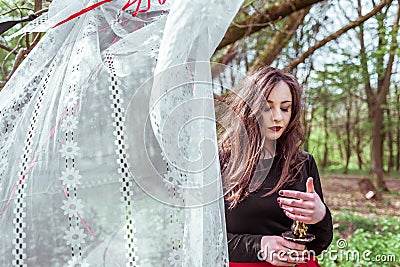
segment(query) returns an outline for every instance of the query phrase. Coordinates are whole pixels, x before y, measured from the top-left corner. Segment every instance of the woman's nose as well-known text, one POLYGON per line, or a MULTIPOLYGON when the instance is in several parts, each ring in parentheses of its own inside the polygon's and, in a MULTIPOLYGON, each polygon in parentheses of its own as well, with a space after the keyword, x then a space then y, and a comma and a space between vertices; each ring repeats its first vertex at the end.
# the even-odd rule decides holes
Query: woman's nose
POLYGON ((274 109, 272 114, 274 122, 275 121, 281 121, 283 117, 282 114, 281 110, 279 109, 274 109))

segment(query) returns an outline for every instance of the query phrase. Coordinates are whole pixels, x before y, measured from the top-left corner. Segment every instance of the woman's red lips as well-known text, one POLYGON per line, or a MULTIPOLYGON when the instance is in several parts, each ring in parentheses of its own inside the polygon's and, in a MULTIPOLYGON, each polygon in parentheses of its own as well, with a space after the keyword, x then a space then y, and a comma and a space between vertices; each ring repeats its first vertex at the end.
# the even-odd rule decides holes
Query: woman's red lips
POLYGON ((268 128, 271 129, 273 131, 279 131, 283 128, 279 126, 275 126, 273 127, 268 128))

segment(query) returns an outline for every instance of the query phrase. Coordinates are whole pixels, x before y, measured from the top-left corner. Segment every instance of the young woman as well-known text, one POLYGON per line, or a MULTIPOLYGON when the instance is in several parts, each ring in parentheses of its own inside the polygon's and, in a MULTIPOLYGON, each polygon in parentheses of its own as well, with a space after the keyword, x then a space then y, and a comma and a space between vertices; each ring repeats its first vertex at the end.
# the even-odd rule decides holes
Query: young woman
POLYGON ((235 91, 227 97, 226 102, 232 112, 220 119, 221 124, 226 125, 224 121, 231 125, 220 132, 219 146, 222 175, 226 191, 225 200, 230 266, 319 266, 314 256, 319 254, 328 247, 332 240, 332 221, 329 208, 324 204, 319 174, 313 156, 300 149, 304 141, 303 131, 300 124, 301 108, 301 89, 296 79, 291 75, 271 67, 266 67, 257 71, 235 91), (282 237, 282 233, 290 231, 293 221, 303 222, 309 227, 307 232, 315 235, 315 239, 305 245, 289 241, 282 237))

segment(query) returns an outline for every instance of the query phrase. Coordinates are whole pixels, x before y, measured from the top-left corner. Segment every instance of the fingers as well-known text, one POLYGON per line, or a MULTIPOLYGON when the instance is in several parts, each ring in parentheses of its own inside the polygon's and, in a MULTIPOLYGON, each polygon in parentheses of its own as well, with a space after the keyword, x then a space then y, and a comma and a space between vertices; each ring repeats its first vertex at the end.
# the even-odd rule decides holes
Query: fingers
POLYGON ((307 180, 306 184, 307 192, 309 193, 313 193, 315 192, 314 188, 313 179, 314 178, 310 177, 307 180))
POLYGON ((312 196, 309 201, 305 201, 301 199, 284 198, 280 197, 277 200, 281 207, 284 206, 289 206, 295 208, 309 209, 313 209, 314 208, 314 204, 315 196, 312 196))
POLYGON ((301 251, 286 249, 288 250, 281 250, 276 253, 275 252, 269 260, 269 262, 275 266, 295 266, 298 264, 307 262, 309 259, 309 254, 305 251, 301 251))
POLYGON ((309 224, 314 224, 322 220, 326 213, 326 208, 319 196, 315 191, 312 177, 308 177, 306 184, 306 188, 307 192, 304 192, 292 190, 280 190, 279 193, 280 197, 277 198, 279 205, 283 210, 286 216, 291 219, 296 221, 300 221, 309 224))
POLYGON ((278 266, 295 266, 300 263, 308 262, 308 252, 305 245, 298 244, 281 238, 279 244, 281 249, 276 251, 276 253, 271 254, 269 260, 273 265, 278 266))
POLYGON ((321 207, 316 208, 316 209, 311 211, 302 209, 294 209, 290 207, 284 206, 282 206, 283 211, 287 217, 295 221, 298 221, 303 222, 307 224, 314 224, 319 222, 325 217, 326 213, 326 207, 322 204, 321 203, 321 207))
POLYGON ((281 207, 287 216, 292 219, 299 221, 307 222, 307 220, 313 216, 314 212, 313 210, 298 208, 290 207, 292 206, 281 205, 281 207))
POLYGON ((307 192, 303 192, 292 190, 280 190, 278 195, 282 196, 277 199, 279 205, 283 210, 286 216, 293 220, 300 221, 307 223, 311 223, 315 221, 314 215, 316 206, 320 201, 318 202, 319 196, 315 193, 313 181, 313 177, 308 177, 306 184, 306 188, 307 192))
POLYGON ((295 214, 301 215, 304 216, 311 216, 313 213, 313 211, 308 209, 298 208, 290 206, 282 205, 281 204, 281 208, 290 213, 295 214))
POLYGON ((326 212, 326 207, 319 197, 317 193, 306 193, 309 194, 313 194, 313 200, 305 201, 306 200, 291 199, 279 197, 277 200, 280 206, 287 217, 291 219, 296 221, 300 221, 309 224, 313 224, 317 223, 322 220, 325 216, 326 212))
POLYGON ((297 264, 307 262, 309 258, 310 253, 306 250, 306 246, 289 241, 280 236, 263 236, 261 240, 262 253, 261 256, 263 257, 258 259, 268 262, 276 266, 294 266, 297 264))
POLYGON ((308 201, 313 200, 313 193, 308 193, 299 191, 291 190, 280 190, 279 193, 280 196, 289 198, 293 198, 301 200, 305 200, 308 201))
POLYGON ((294 214, 289 212, 285 210, 284 211, 285 215, 289 218, 295 221, 299 221, 302 222, 309 224, 313 222, 313 221, 312 217, 308 216, 294 214))
POLYGON ((283 247, 288 248, 282 253, 281 251, 281 255, 277 255, 279 260, 280 260, 286 263, 286 264, 290 263, 295 265, 301 263, 307 262, 308 260, 308 252, 305 245, 299 244, 289 241, 285 239, 282 239, 281 244, 283 247))
POLYGON ((306 248, 306 246, 302 244, 297 244, 299 243, 292 242, 283 238, 281 240, 281 245, 291 250, 296 250, 301 252, 305 250, 306 248))
POLYGON ((312 197, 313 194, 309 194, 311 193, 315 193, 314 185, 312 176, 307 179, 306 186, 306 192, 302 192, 294 190, 280 190, 279 193, 280 196, 305 200, 313 200, 312 197))

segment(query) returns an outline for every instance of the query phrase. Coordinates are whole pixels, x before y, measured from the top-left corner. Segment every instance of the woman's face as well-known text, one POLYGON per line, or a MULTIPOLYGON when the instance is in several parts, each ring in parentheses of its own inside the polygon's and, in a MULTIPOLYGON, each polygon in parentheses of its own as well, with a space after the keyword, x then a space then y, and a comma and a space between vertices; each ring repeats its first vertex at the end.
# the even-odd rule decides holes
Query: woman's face
POLYGON ((268 104, 264 111, 263 110, 261 114, 262 128, 261 127, 262 135, 265 137, 266 141, 271 141, 276 140, 281 137, 283 133, 286 129, 290 121, 292 109, 292 95, 289 86, 285 82, 281 81, 272 89, 270 94, 267 99, 268 104))

